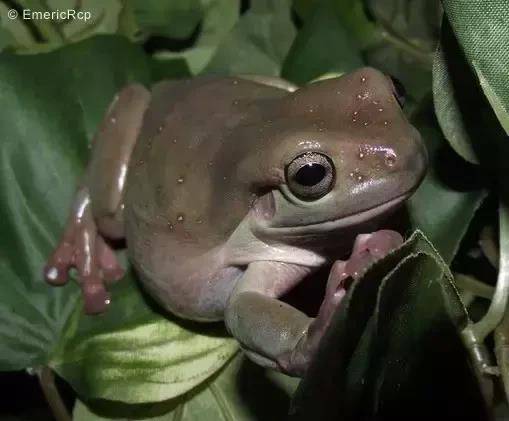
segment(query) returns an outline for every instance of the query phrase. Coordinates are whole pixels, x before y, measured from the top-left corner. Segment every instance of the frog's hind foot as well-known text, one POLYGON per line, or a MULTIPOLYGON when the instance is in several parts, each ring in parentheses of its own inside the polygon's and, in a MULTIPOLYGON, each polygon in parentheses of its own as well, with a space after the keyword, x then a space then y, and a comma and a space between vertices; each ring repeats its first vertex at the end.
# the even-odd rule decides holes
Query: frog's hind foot
POLYGON ((78 193, 63 235, 54 251, 48 260, 44 270, 44 275, 47 282, 53 285, 64 285, 68 280, 68 275, 71 268, 76 268, 78 276, 78 282, 81 288, 84 301, 84 309, 87 314, 103 313, 110 302, 110 296, 106 289, 106 284, 120 279, 123 275, 124 271, 118 262, 115 253, 99 233, 91 211, 89 194, 87 188, 81 188, 78 193))

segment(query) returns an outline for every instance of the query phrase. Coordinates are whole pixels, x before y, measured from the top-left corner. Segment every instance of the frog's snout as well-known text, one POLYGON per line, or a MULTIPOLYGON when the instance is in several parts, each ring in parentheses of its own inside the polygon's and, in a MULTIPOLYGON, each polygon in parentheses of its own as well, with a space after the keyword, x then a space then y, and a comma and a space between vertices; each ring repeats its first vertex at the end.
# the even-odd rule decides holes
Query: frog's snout
POLYGON ((408 141, 400 159, 401 163, 400 174, 407 182, 409 186, 409 190, 412 191, 418 187, 426 175, 428 164, 428 155, 426 147, 422 138, 418 131, 412 126, 412 135, 408 141))

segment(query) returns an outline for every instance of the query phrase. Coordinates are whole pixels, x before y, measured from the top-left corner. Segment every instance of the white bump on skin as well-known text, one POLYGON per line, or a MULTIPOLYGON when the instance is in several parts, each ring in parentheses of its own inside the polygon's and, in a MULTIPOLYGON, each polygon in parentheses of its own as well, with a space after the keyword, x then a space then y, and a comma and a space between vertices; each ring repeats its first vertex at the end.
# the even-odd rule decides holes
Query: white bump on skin
POLYGON ((123 164, 121 167, 120 172, 118 179, 118 183, 117 187, 119 191, 121 191, 125 183, 126 176, 128 167, 127 168, 127 164, 123 164))
POLYGON ((90 202, 90 199, 88 195, 86 195, 80 203, 76 213, 77 218, 81 220, 83 218, 84 214, 84 213, 90 202))
POLYGON ((49 280, 56 280, 58 277, 58 272, 57 268, 53 267, 52 267, 47 271, 46 276, 49 280))

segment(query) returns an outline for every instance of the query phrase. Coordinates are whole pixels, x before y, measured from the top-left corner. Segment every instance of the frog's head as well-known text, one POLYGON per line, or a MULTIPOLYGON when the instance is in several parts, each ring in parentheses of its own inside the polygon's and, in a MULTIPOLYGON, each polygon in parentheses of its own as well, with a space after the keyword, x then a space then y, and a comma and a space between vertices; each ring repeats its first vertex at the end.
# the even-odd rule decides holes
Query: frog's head
POLYGON ((378 219, 404 202, 420 184, 427 166, 427 154, 418 132, 409 122, 402 110, 403 94, 398 83, 375 69, 364 68, 341 77, 313 83, 287 96, 275 110, 268 108, 267 112, 274 117, 268 126, 268 141, 264 151, 259 151, 257 169, 252 169, 261 188, 268 186, 267 192, 256 201, 252 211, 253 221, 259 229, 287 237, 318 236, 322 233, 360 226, 378 219))

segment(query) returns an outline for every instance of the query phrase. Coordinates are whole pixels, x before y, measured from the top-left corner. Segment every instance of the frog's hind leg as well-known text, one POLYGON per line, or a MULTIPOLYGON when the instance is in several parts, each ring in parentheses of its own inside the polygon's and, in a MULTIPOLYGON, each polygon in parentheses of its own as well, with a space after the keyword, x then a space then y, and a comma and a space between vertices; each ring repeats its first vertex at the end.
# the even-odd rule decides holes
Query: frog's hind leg
POLYGON ((53 285, 61 285, 67 283, 69 270, 73 267, 77 269, 78 280, 83 294, 85 310, 89 314, 103 312, 110 301, 105 284, 120 279, 123 275, 123 270, 117 260, 115 253, 104 238, 119 239, 123 237, 122 198, 129 160, 137 138, 150 97, 149 92, 140 85, 129 85, 120 92, 111 105, 93 141, 91 158, 83 180, 78 189, 62 236, 57 246, 47 262, 44 272, 46 280, 53 285))

